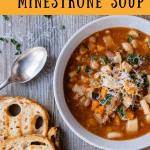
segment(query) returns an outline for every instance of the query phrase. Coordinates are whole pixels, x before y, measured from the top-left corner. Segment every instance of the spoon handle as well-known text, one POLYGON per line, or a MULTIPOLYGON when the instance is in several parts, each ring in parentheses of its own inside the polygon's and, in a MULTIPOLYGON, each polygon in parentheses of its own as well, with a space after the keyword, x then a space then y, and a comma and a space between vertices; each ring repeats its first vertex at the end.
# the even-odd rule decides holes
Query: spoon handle
POLYGON ((4 83, 0 85, 0 90, 4 88, 6 86, 11 83, 10 77, 9 79, 7 79, 4 83))

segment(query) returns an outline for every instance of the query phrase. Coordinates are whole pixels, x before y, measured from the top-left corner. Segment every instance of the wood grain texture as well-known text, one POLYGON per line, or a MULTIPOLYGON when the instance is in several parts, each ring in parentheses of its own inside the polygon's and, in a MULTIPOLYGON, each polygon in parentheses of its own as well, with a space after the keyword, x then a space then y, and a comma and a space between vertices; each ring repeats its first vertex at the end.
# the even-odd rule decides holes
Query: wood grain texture
MULTIPOLYGON (((86 24, 96 19, 100 18, 105 16, 84 16, 52 16, 48 19, 43 16, 8 16, 10 20, 6 21, 4 20, 3 16, 0 16, 0 37, 6 37, 9 43, 5 43, 0 40, 0 68, 1 72, 0 77, 0 84, 10 76, 11 72, 11 66, 14 61, 17 57, 15 54, 16 53, 15 46, 11 42, 11 37, 18 41, 21 45, 21 51, 24 52, 25 50, 34 46, 42 46, 47 48, 48 54, 48 59, 46 65, 40 74, 35 77, 34 79, 27 83, 21 84, 13 83, 9 85, 0 91, 0 95, 4 95, 17 96, 27 97, 35 100, 39 102, 44 106, 45 106, 49 113, 50 113, 52 125, 58 125, 62 130, 62 139, 61 150, 100 150, 88 144, 75 135, 68 127, 63 120, 60 115, 57 108, 54 100, 53 87, 53 74, 55 66, 56 61, 63 47, 70 37, 79 29, 86 24), (62 30, 60 29, 60 25, 64 25, 66 29, 62 30)), ((139 16, 141 17, 150 20, 150 16, 139 16)), ((150 148, 146 148, 145 150, 150 150, 150 148)))

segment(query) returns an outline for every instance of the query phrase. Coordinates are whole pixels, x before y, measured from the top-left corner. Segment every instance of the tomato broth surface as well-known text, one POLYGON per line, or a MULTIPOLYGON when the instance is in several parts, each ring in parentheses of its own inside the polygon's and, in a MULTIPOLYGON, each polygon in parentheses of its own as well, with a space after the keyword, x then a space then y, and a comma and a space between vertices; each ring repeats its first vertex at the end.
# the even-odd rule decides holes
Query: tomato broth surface
POLYGON ((84 39, 78 47, 73 52, 67 64, 64 76, 64 93, 67 105, 74 118, 88 131, 96 135, 106 139, 117 140, 127 140, 136 138, 142 136, 150 131, 150 110, 149 106, 150 102, 150 62, 149 64, 150 56, 150 36, 138 30, 124 27, 118 27, 114 28, 111 28, 97 32, 84 39))

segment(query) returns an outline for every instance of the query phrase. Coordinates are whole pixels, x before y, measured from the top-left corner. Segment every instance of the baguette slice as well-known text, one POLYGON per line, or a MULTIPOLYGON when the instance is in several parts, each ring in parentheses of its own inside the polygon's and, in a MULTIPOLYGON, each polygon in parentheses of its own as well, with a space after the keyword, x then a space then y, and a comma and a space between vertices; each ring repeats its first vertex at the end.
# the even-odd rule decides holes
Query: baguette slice
POLYGON ((19 97, 2 96, 0 96, 0 141, 1 143, 5 140, 9 138, 11 138, 15 136, 18 136, 30 134, 40 134, 46 136, 46 135, 48 131, 48 125, 49 117, 48 113, 44 107, 42 106, 37 102, 27 98, 19 97), (12 111, 14 111, 18 110, 13 107, 15 105, 16 107, 16 105, 20 108, 20 112, 18 115, 14 116, 11 111, 14 109, 16 109, 12 111), (43 120, 42 126, 38 128, 37 129, 36 123, 37 125, 37 119, 40 118, 43 120))
POLYGON ((58 138, 62 137, 60 135, 60 130, 56 125, 55 127, 51 127, 48 132, 47 135, 48 139, 51 140, 56 150, 59 150, 60 149, 60 145, 59 142, 60 144, 60 139, 58 138))
POLYGON ((55 150, 55 149, 51 141, 46 137, 42 135, 32 134, 33 135, 18 136, 14 137, 3 142, 0 146, 0 150, 55 150))

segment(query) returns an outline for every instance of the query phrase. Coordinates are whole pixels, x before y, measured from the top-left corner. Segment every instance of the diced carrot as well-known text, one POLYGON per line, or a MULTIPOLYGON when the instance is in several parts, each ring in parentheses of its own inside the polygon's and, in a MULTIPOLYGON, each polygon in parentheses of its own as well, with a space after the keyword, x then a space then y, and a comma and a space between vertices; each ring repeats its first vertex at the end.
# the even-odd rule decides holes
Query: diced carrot
POLYGON ((117 114, 113 120, 113 124, 116 125, 120 125, 120 118, 117 114))
POLYGON ((94 112, 101 114, 105 113, 104 112, 104 106, 100 106, 94 110, 96 111, 94 112))
POLYGON ((134 112, 130 110, 128 110, 126 115, 124 116, 131 120, 134 118, 134 112))
POLYGON ((95 100, 92 105, 92 110, 95 110, 98 106, 99 105, 101 104, 99 102, 95 100))
POLYGON ((98 52, 99 51, 104 51, 105 49, 105 47, 100 45, 97 45, 98 52))
POLYGON ((125 87, 127 92, 132 95, 138 95, 137 88, 135 84, 131 83, 125 83, 125 87), (135 86, 134 87, 134 85, 135 85, 135 86))
POLYGON ((107 93, 107 88, 103 86, 101 90, 100 96, 101 95, 103 97, 105 97, 107 93))

